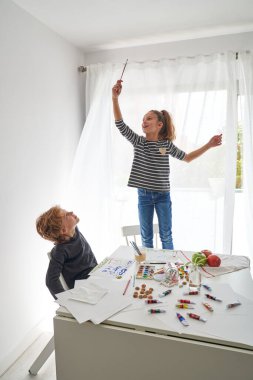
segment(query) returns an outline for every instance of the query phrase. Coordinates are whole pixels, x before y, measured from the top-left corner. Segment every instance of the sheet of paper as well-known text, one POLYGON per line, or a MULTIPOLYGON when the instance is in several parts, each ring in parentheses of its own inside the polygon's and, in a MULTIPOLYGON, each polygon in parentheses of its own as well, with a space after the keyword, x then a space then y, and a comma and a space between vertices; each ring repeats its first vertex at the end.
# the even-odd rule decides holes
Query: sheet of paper
POLYGON ((149 262, 159 263, 176 262, 177 260, 177 258, 176 251, 164 250, 150 250, 146 248, 145 250, 146 254, 146 262, 151 263, 149 262))
POLYGON ((134 264, 134 260, 128 259, 112 258, 108 258, 105 260, 100 264, 91 272, 90 271, 90 276, 94 276, 99 277, 97 276, 106 277, 120 279, 124 276, 125 277, 130 267, 134 264))
POLYGON ((83 286, 76 287, 73 289, 69 290, 68 295, 69 293, 69 298, 75 300, 91 304, 95 304, 99 302, 102 297, 108 292, 108 289, 97 284, 93 282, 94 283, 90 282, 87 281, 87 282, 82 285, 83 286))
POLYGON ((80 280, 76 281, 75 286, 76 291, 80 286, 84 286, 88 284, 96 284, 97 286, 106 288, 108 292, 103 297, 98 303, 94 305, 81 302, 71 299, 71 290, 63 292, 57 295, 56 295, 58 299, 55 301, 62 306, 66 307, 69 311, 76 319, 80 323, 90 320, 95 324, 100 323, 126 307, 132 303, 132 300, 129 296, 130 288, 123 297, 123 295, 128 279, 116 280, 112 278, 94 277, 93 276, 86 280, 80 280))
POLYGON ((127 297, 125 297, 118 293, 108 292, 98 303, 94 305, 81 302, 69 299, 68 291, 60 294, 56 302, 60 304, 61 306, 65 306, 69 311, 76 319, 80 323, 87 322, 85 321, 91 320, 94 324, 98 324, 102 322, 119 311, 131 304, 131 300, 127 297))

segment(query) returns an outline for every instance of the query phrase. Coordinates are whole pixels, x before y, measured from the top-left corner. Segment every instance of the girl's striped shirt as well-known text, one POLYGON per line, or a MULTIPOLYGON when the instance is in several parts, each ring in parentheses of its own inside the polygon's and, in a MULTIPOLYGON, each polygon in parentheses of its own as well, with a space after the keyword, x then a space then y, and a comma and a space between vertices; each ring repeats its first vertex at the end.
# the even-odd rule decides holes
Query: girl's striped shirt
POLYGON ((185 156, 185 152, 179 149, 169 140, 147 141, 145 137, 139 135, 134 132, 125 124, 123 120, 114 121, 121 134, 134 146, 134 157, 128 184, 129 187, 141 188, 153 191, 164 192, 170 192, 170 184, 169 177, 170 173, 169 156, 170 155, 180 160, 183 160, 185 156))

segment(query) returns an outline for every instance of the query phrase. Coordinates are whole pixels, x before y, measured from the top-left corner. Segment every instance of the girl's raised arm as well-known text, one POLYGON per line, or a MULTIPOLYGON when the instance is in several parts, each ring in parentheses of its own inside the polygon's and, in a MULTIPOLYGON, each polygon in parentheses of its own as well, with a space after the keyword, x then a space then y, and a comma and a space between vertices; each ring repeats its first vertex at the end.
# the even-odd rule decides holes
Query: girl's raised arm
POLYGON ((122 80, 118 80, 114 86, 113 85, 112 91, 112 95, 113 109, 115 121, 123 119, 120 108, 118 98, 121 92, 122 88, 122 80))

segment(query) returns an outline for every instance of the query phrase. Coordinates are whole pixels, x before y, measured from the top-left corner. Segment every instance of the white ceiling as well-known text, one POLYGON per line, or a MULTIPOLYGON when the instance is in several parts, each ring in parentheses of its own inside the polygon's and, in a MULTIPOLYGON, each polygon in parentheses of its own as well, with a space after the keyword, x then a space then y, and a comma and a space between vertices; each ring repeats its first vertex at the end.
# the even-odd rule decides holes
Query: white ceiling
POLYGON ((136 46, 205 37, 253 31, 253 0, 12 0, 14 2, 54 31, 86 52, 136 46))

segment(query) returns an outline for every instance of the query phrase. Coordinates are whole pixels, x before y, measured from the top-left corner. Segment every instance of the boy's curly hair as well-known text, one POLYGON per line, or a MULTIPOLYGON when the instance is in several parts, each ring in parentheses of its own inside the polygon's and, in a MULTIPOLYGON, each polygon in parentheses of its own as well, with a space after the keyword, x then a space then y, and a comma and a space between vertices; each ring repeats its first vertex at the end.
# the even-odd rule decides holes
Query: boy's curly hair
POLYGON ((55 243, 60 243, 64 241, 64 238, 61 233, 62 221, 62 215, 61 208, 58 206, 54 206, 39 216, 36 221, 36 227, 38 234, 44 238, 44 239, 49 240, 55 243))

